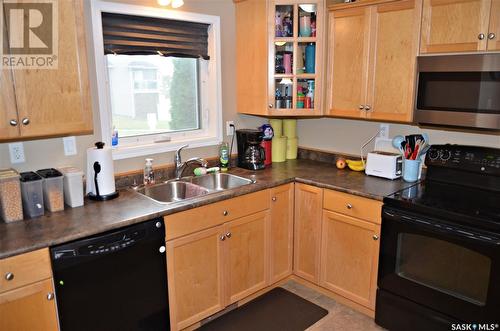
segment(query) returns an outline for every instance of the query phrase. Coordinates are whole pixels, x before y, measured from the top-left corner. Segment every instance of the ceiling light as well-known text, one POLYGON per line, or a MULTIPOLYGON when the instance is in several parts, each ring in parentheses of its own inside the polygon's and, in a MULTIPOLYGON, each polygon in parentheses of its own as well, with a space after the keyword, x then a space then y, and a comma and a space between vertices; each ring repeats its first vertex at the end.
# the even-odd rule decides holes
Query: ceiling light
POLYGON ((171 0, 157 0, 157 3, 161 6, 168 6, 170 4, 171 0))
POLYGON ((172 3, 172 8, 177 8, 181 7, 184 3, 184 1, 182 0, 173 0, 172 3))

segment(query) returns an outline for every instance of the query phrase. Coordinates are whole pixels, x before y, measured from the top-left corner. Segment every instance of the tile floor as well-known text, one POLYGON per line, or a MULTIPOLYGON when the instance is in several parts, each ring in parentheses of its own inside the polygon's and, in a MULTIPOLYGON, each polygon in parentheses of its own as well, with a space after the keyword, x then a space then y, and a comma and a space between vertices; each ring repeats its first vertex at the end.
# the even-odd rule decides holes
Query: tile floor
POLYGON ((283 288, 304 298, 328 310, 329 312, 326 316, 307 329, 306 331, 334 331, 338 330, 361 331, 369 331, 373 330, 380 331, 384 329, 376 325, 373 319, 351 309, 320 293, 293 281, 290 281, 282 285, 283 288))

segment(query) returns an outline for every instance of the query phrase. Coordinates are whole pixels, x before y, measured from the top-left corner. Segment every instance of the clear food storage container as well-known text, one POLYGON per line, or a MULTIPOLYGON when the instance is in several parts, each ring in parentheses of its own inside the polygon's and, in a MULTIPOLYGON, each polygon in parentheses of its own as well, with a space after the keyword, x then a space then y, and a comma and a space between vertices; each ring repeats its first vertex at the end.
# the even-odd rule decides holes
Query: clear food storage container
POLYGON ((63 175, 57 170, 53 168, 43 169, 37 171, 37 174, 43 178, 43 192, 45 207, 45 209, 51 212, 55 212, 64 210, 64 204, 63 181, 63 175))
POLYGON ((19 178, 20 178, 19 174, 13 169, 4 169, 0 171, 0 219, 7 223, 22 220, 23 218, 23 214, 21 190, 19 178))
POLYGON ((73 167, 66 167, 57 169, 64 175, 63 185, 64 189, 64 200, 65 204, 71 207, 76 207, 83 206, 84 202, 83 181, 83 173, 80 169, 73 167))
POLYGON ((43 179, 37 174, 33 172, 24 172, 20 174, 20 175, 23 210, 27 218, 32 218, 42 216, 44 213, 43 186, 42 185, 43 179))

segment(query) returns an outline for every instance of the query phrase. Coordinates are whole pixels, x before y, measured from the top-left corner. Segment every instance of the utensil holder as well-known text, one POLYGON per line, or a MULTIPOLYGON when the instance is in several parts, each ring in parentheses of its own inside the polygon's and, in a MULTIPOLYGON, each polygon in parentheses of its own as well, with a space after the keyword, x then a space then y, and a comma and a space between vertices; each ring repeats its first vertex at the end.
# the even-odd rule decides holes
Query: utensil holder
POLYGON ((415 182, 420 179, 421 175, 421 160, 414 160, 404 159, 403 162, 403 180, 407 182, 415 182))

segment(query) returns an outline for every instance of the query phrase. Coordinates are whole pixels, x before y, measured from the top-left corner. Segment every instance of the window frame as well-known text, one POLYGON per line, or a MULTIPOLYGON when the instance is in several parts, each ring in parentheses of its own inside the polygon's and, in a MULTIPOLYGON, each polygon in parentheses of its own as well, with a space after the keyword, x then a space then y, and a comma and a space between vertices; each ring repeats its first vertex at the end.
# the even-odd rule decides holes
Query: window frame
POLYGON ((113 148, 113 159, 118 160, 172 151, 187 143, 190 148, 219 145, 222 141, 222 114, 221 77, 220 17, 216 16, 159 8, 116 3, 99 0, 91 0, 90 4, 95 67, 95 73, 101 136, 102 141, 111 147, 112 123, 112 115, 108 74, 103 42, 102 20, 101 16, 102 12, 114 13, 204 23, 209 24, 208 35, 208 53, 210 60, 199 60, 198 70, 199 74, 199 112, 201 129, 123 138, 119 138, 119 145, 113 148))

